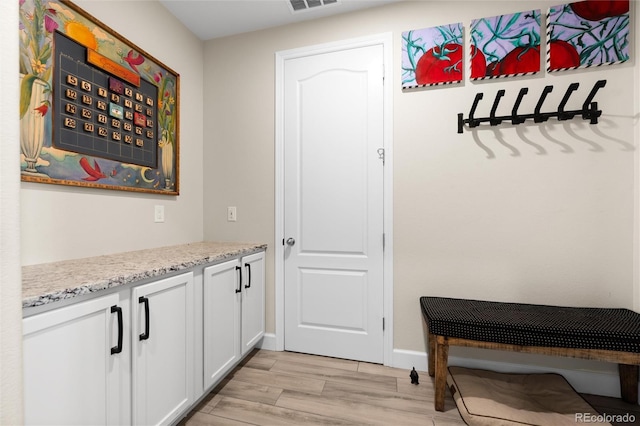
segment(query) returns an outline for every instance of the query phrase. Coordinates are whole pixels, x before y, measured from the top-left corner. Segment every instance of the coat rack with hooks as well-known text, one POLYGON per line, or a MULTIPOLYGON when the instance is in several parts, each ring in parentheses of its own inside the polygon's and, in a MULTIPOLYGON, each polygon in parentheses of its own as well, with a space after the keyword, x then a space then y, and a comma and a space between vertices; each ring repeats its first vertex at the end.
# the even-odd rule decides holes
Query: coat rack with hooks
POLYGON ((520 89, 512 110, 511 115, 501 116, 496 116, 497 109, 501 98, 505 95, 505 90, 502 89, 498 91, 494 100, 489 117, 478 118, 474 116, 478 104, 483 97, 483 93, 477 93, 467 119, 463 119, 463 113, 458 113, 458 134, 463 133, 464 124, 466 124, 471 128, 477 127, 480 123, 487 122, 492 126, 498 125, 505 121, 510 121, 512 125, 524 123, 527 119, 533 119, 535 123, 545 122, 550 118, 555 117, 560 121, 570 120, 579 115, 585 120, 590 120, 590 124, 597 124, 602 111, 598 109, 597 102, 592 102, 598 90, 606 85, 606 80, 599 80, 594 85, 582 106, 582 109, 577 110, 565 111, 565 107, 572 93, 579 87, 579 83, 573 83, 569 85, 556 111, 554 112, 540 112, 546 97, 553 89, 552 85, 545 86, 535 107, 533 113, 527 114, 519 114, 518 109, 523 98, 528 92, 528 88, 524 88, 520 89))

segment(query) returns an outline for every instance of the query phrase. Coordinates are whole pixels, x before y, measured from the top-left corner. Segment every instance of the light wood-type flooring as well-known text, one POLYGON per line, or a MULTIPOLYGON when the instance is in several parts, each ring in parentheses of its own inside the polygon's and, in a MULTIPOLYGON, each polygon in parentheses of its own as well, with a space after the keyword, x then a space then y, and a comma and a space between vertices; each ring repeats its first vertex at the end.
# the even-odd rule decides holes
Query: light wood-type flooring
MULTIPOLYGON (((447 393, 445 412, 435 412, 434 407, 433 379, 426 373, 420 373, 419 385, 411 384, 408 370, 386 367, 375 364, 297 353, 256 350, 251 354, 212 391, 202 401, 189 415, 180 422, 178 426, 225 425, 398 425, 464 425, 451 396, 447 393)), ((591 405, 602 413, 618 414, 632 412, 640 425, 640 407, 627 404, 618 399, 587 395, 583 395, 591 405)))

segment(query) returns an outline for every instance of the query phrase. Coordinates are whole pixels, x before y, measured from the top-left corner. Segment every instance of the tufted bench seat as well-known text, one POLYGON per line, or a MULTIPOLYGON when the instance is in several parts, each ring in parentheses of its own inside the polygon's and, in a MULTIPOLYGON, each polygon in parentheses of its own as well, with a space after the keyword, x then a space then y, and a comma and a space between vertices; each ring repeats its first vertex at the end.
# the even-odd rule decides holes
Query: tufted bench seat
POLYGON ((449 346, 463 346, 589 359, 618 363, 622 397, 626 402, 638 403, 638 367, 640 363, 640 314, 627 309, 599 308, 582 308, 484 301, 436 297, 421 297, 420 302, 422 314, 427 326, 428 342, 428 371, 430 376, 435 376, 435 409, 443 412, 445 394, 449 346))

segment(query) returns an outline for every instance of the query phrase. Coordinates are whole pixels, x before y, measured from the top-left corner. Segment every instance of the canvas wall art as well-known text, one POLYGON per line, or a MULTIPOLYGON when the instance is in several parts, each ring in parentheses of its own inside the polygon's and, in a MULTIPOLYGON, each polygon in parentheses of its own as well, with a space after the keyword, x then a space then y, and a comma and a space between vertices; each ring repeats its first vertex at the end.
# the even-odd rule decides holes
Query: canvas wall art
POLYGON ((619 0, 617 1, 584 1, 559 5, 549 8, 547 19, 548 23, 547 36, 547 70, 550 72, 621 63, 629 60, 630 29, 629 0, 619 0))
POLYGON ((478 80, 503 77, 529 75, 539 72, 541 67, 540 45, 541 37, 541 13, 539 9, 472 20, 470 31, 471 44, 470 49, 470 80, 478 80))
POLYGON ((461 82, 463 78, 463 27, 461 23, 433 27, 402 32, 402 89, 421 87, 455 83, 461 82))
POLYGON ((69 1, 65 0, 19 0, 20 26, 20 147, 21 177, 22 181, 179 195, 179 75, 69 1))

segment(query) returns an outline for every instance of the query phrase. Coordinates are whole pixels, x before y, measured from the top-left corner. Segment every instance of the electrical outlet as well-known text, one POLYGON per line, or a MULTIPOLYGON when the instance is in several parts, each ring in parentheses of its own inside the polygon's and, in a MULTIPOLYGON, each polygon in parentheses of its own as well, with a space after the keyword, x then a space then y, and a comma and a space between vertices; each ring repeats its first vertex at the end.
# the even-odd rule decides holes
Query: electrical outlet
POLYGON ((161 223, 165 221, 165 217, 164 206, 162 205, 155 205, 154 216, 154 222, 157 223, 161 223))
POLYGON ((227 208, 227 221, 231 222, 235 222, 237 219, 237 213, 235 205, 227 208))

